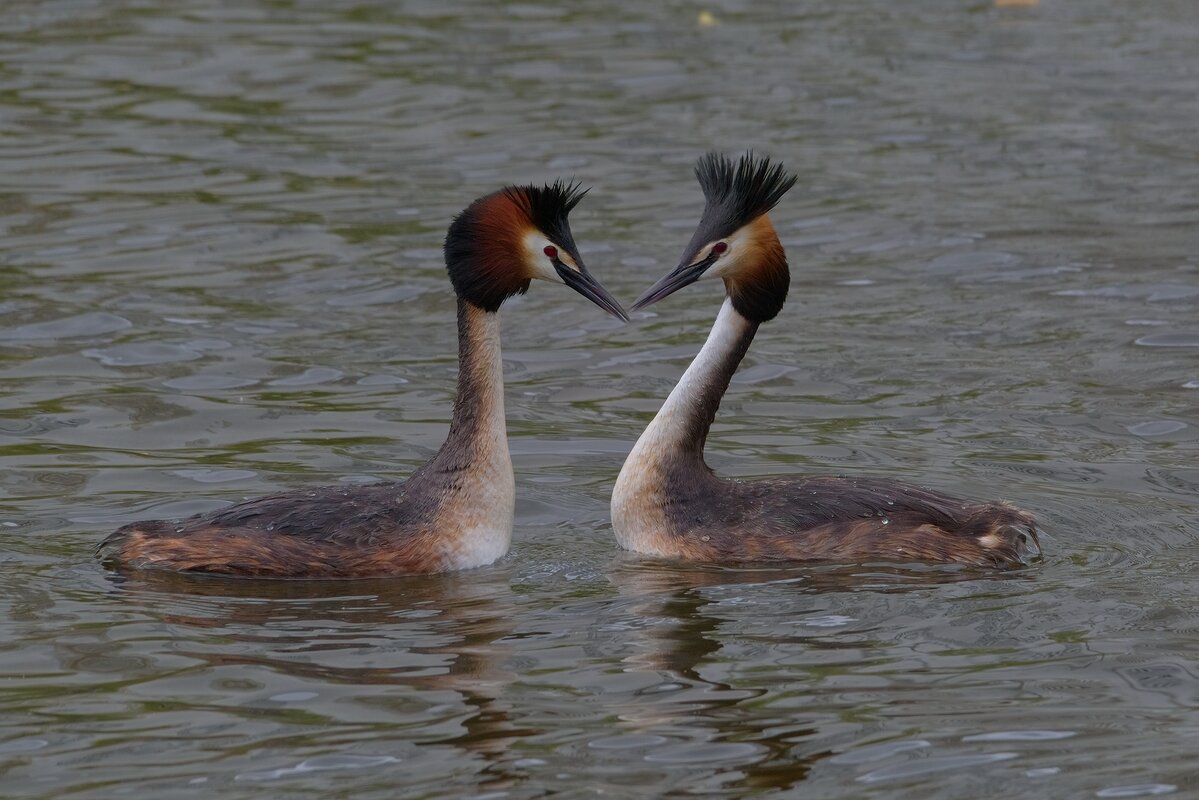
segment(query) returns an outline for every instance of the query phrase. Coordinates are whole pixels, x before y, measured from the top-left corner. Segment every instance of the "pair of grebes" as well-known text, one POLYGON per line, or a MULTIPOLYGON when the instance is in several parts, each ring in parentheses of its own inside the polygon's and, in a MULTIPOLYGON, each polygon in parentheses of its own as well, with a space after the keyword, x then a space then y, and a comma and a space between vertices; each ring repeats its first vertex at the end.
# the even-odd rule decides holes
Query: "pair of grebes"
MULTIPOLYGON (((719 478, 704 462, 705 441, 725 391, 759 326, 779 314, 788 292, 789 272, 784 250, 767 214, 797 181, 778 164, 749 153, 735 162, 717 153, 702 157, 695 168, 707 205, 679 265, 645 292, 632 307, 640 310, 703 278, 721 278, 726 296, 707 341, 631 451, 615 483, 610 506, 614 533, 622 548, 654 556, 712 563, 803 561, 922 561, 998 567, 1013 566, 1040 552, 1036 524, 1031 514, 1003 502, 974 502, 886 479, 810 476, 744 481, 719 478)), ((508 552, 514 520, 515 482, 506 436, 498 312, 505 299, 525 292, 534 278, 565 284, 625 322, 629 316, 584 266, 568 225, 568 215, 585 193, 560 182, 545 186, 512 186, 476 200, 450 224, 444 247, 447 269, 457 296, 459 376, 449 435, 437 454, 406 481, 294 491, 250 500, 182 520, 137 522, 119 529, 98 546, 101 557, 121 567, 262 578, 356 578, 444 572, 488 565, 508 552)))

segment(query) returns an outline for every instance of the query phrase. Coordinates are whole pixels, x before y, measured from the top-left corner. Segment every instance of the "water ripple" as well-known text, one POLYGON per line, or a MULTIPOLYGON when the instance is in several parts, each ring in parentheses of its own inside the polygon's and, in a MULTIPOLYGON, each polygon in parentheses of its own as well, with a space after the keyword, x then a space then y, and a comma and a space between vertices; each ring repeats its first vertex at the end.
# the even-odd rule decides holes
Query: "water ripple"
POLYGON ((863 783, 876 783, 897 780, 941 772, 950 771, 1004 761, 1016 758, 1020 754, 1013 752, 999 752, 986 754, 937 757, 911 761, 903 764, 878 769, 860 776, 856 780, 863 783))
POLYGON ((123 317, 103 312, 91 312, 60 319, 23 325, 12 328, 0 330, 0 339, 29 341, 36 340, 52 340, 77 337, 91 337, 132 328, 132 323, 123 317))
POLYGON ((235 780, 249 782, 271 781, 314 772, 342 770, 360 770, 392 763, 397 763, 399 759, 388 756, 331 755, 307 759, 292 767, 261 771, 254 771, 236 774, 235 780))

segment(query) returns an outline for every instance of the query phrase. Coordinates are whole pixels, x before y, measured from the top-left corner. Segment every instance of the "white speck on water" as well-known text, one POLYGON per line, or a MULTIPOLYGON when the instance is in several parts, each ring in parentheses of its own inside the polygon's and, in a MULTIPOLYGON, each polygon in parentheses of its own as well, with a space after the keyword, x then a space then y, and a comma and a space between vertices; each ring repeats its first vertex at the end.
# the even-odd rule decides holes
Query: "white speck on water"
POLYGON ((278 379, 270 382, 271 386, 298 387, 314 385, 340 379, 344 373, 340 370, 324 367, 314 367, 306 370, 301 374, 278 379))
POLYGON ((8 754, 32 752, 46 747, 49 743, 47 740, 38 738, 19 738, 0 743, 0 754, 8 754))
POLYGON ((5 521, 0 523, 3 527, 14 528, 18 527, 18 523, 10 521, 5 521))
POLYGON ((234 482, 256 477, 257 473, 251 470, 235 469, 181 469, 169 471, 169 474, 206 484, 234 482))
POLYGON ((854 618, 841 615, 821 615, 803 618, 797 621, 793 624, 814 627, 828 628, 835 627, 842 627, 857 620, 854 618))
POLYGON ((881 522, 882 525, 888 525, 890 521, 888 518, 884 518, 881 522))
POLYGON ((688 688, 682 684, 677 682, 665 682, 642 690, 642 693, 647 695, 673 692, 688 688))
POLYGON ((1187 427, 1186 423, 1180 421, 1170 420, 1163 420, 1159 421, 1152 421, 1126 426, 1128 431, 1134 435, 1148 437, 1165 435, 1183 430, 1187 427))
POLYGON ((971 735, 963 737, 962 742, 1011 741, 1043 741, 1063 739, 1073 737, 1077 733, 1070 731, 1035 730, 1013 730, 971 735))
POLYGON ((869 279, 848 279, 837 282, 837 285, 844 286, 867 286, 874 285, 876 281, 869 279))
POLYGON ((208 777, 197 777, 188 781, 189 785, 196 785, 205 783, 208 781, 208 777))
POLYGON ((547 762, 541 759, 535 758, 523 758, 515 761, 512 765, 517 768, 527 768, 545 765, 547 762))
POLYGON ((407 379, 398 376, 382 374, 372 374, 364 377, 358 380, 357 384, 363 386, 377 386, 400 385, 408 383, 407 379))
POLYGON ((1179 333, 1175 334, 1156 334, 1141 337, 1135 340, 1135 344, 1148 347, 1199 347, 1199 333, 1179 333))
POLYGON ((1177 791, 1177 786, 1170 784, 1139 784, 1110 787, 1096 792, 1096 796, 1104 798, 1148 796, 1169 794, 1177 791))
POLYGON ((249 781, 253 782, 273 780, 318 771, 360 769, 398 762, 399 759, 389 756, 368 756, 334 755, 332 756, 321 756, 308 759, 295 766, 269 770, 241 773, 235 776, 235 781, 249 781))
POLYGON ((108 348, 83 350, 82 354, 87 357, 96 359, 106 366, 136 366, 167 363, 174 363, 193 360, 203 357, 203 352, 189 346, 154 342, 138 342, 118 345, 108 348))
POLYGON ((1048 767, 1046 768, 1037 768, 1028 770, 1024 773, 1026 777, 1034 778, 1041 777, 1046 777, 1058 774, 1062 771, 1059 767, 1048 767))
POLYGON ((1190 380, 1182 384, 1182 388, 1187 389, 1199 389, 1199 379, 1193 379, 1195 380, 1190 380))

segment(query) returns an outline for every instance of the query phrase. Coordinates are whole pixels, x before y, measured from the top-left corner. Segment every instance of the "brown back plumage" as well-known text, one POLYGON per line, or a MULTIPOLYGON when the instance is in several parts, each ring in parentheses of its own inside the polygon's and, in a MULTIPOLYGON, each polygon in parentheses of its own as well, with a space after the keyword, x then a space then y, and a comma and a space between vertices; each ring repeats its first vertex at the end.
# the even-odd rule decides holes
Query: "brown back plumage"
POLYGON ((961 563, 978 566, 1000 566, 1018 564, 1039 553, 1039 539, 1034 517, 1006 503, 972 502, 921 487, 883 479, 820 476, 740 482, 720 480, 707 469, 681 463, 667 478, 668 514, 677 540, 692 559, 710 561, 832 560, 837 561, 887 560, 961 563))

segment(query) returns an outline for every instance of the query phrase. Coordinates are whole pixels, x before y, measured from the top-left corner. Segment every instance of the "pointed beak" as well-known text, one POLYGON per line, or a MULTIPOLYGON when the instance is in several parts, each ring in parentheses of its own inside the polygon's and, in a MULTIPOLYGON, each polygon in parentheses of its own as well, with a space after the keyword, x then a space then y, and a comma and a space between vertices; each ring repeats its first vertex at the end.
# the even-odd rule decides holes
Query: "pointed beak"
POLYGON ((697 281, 703 274, 717 259, 718 255, 713 253, 701 260, 690 264, 685 263, 680 265, 658 281, 641 295, 632 306, 633 310, 639 310, 664 298, 680 289, 697 281))
POLYGON ((580 260, 576 258, 576 262, 579 266, 577 270, 570 267, 557 258, 553 259, 553 266, 566 285, 573 289, 613 316, 625 322, 629 322, 629 316, 619 304, 611 295, 585 268, 580 260))

